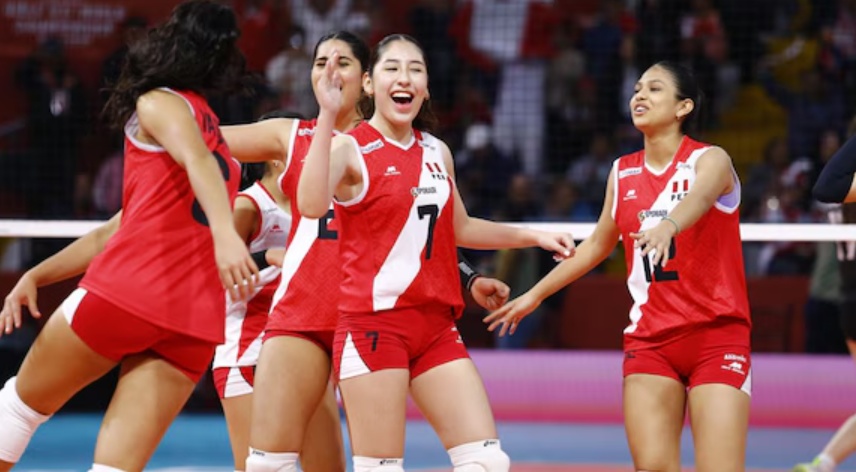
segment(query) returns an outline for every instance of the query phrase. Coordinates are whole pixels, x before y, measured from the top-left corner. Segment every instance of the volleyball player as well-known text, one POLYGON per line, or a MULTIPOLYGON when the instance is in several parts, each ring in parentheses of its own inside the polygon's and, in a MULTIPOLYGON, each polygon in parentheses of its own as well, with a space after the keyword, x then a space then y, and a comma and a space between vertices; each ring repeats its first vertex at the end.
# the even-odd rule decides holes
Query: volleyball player
POLYGON ((501 449, 485 389, 457 331, 455 320, 462 307, 456 264, 456 245, 481 249, 536 246, 570 257, 573 246, 572 236, 511 227, 469 217, 455 187, 451 154, 445 144, 422 130, 428 124, 428 73, 423 52, 414 39, 403 35, 392 35, 378 43, 362 83, 366 98, 363 116, 371 118, 345 135, 332 137, 337 117, 345 104, 342 74, 333 66, 342 53, 334 50, 314 90, 321 109, 298 186, 297 203, 303 217, 325 217, 335 196, 343 274, 339 320, 334 341, 334 367, 345 407, 357 472, 403 470, 405 402, 408 391, 439 435, 457 471, 505 472, 509 469, 510 459, 501 449))
MULTIPOLYGON (((813 190, 815 198, 826 203, 844 203, 830 212, 831 223, 856 224, 856 204, 843 202, 856 202, 856 185, 853 178, 856 173, 856 118, 851 123, 849 131, 850 139, 830 160, 821 173, 813 190)), ((856 358, 856 241, 838 242, 838 252, 841 281, 841 290, 840 321, 845 340, 852 357, 856 358)), ((799 464, 794 467, 794 472, 833 472, 839 464, 856 451, 856 415, 849 417, 812 462, 799 464)))
MULTIPOLYGON (((319 218, 306 218, 300 214, 296 199, 297 185, 307 151, 316 132, 316 120, 273 120, 249 125, 223 128, 234 155, 243 160, 283 159, 286 169, 281 179, 281 190, 291 198, 293 227, 288 250, 283 261, 283 275, 265 332, 265 339, 256 376, 250 455, 247 461, 248 472, 295 470, 298 454, 304 470, 340 472, 345 468, 338 409, 329 379, 333 338, 338 318, 338 302, 342 277, 338 237, 339 226, 331 207, 319 218)), ((370 52, 364 42, 350 33, 339 30, 322 37, 316 45, 313 55, 312 84, 316 87, 334 51, 339 51, 338 58, 328 67, 335 67, 342 80, 343 105, 336 116, 333 130, 348 131, 362 122, 356 106, 361 94, 363 72, 367 69, 370 52)), ((508 295, 508 287, 494 279, 482 278, 463 259, 459 265, 463 281, 478 303, 487 308, 502 306, 508 295)))
POLYGON ((530 290, 487 317, 491 331, 501 325, 500 335, 514 332, 518 323, 548 296, 592 270, 610 254, 621 235, 625 247, 629 290, 634 300, 629 325, 624 331, 624 411, 627 436, 636 471, 678 472, 680 468, 680 439, 687 407, 691 418, 697 472, 743 472, 751 388, 750 321, 737 212, 740 199, 740 183, 725 150, 693 140, 686 134, 701 105, 701 92, 689 69, 663 61, 649 68, 639 79, 629 105, 634 125, 644 134, 644 150, 617 159, 610 173, 603 210, 593 234, 578 247, 576 257, 563 262, 530 290))
MULTIPOLYGON (((216 345, 223 340, 225 300, 224 286, 235 300, 251 293, 258 270, 232 223, 231 202, 237 192, 240 171, 219 131, 218 122, 202 94, 214 90, 230 91, 242 84, 245 60, 235 44, 240 33, 232 10, 208 0, 194 0, 177 5, 169 19, 131 47, 127 65, 104 111, 118 127, 124 125, 126 140, 124 203, 119 229, 94 259, 78 289, 69 296, 37 337, 16 377, 8 381, 0 393, 0 470, 9 470, 19 460, 36 428, 58 410, 73 394, 120 364, 120 377, 97 440, 92 471, 141 472, 171 422, 178 413, 210 363, 216 345)), ((18 321, 3 310, 2 321, 8 333, 18 321)))
POLYGON ((267 321, 274 293, 278 285, 281 270, 277 265, 267 265, 264 256, 268 249, 285 248, 291 224, 291 218, 288 198, 279 190, 278 179, 283 169, 282 161, 275 160, 264 163, 264 173, 261 179, 239 193, 235 203, 233 219, 237 232, 247 244, 256 259, 257 264, 261 268, 255 289, 247 300, 233 300, 227 296, 225 342, 216 348, 213 363, 213 379, 226 418, 236 471, 245 470, 245 462, 249 445, 249 434, 252 415, 252 396, 254 380, 254 371, 257 364, 262 342, 262 333, 267 321))

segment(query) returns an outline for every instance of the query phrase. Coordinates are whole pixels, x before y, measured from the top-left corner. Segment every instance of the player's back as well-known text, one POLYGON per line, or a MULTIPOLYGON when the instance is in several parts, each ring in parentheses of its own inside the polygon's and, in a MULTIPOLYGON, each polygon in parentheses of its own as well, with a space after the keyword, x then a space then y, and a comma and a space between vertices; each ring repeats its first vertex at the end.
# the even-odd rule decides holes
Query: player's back
MULTIPOLYGON (((201 338, 219 342, 223 337, 224 294, 214 256, 213 241, 206 217, 192 190, 186 171, 161 147, 141 142, 135 138, 140 125, 135 113, 125 127, 125 159, 122 220, 119 230, 108 242, 103 252, 93 260, 81 285, 112 303, 155 324, 201 338)), ((240 178, 240 166, 231 157, 228 148, 219 131, 219 121, 202 96, 192 92, 163 89, 182 98, 190 107, 207 147, 217 161, 226 183, 230 200, 236 196, 240 178)))

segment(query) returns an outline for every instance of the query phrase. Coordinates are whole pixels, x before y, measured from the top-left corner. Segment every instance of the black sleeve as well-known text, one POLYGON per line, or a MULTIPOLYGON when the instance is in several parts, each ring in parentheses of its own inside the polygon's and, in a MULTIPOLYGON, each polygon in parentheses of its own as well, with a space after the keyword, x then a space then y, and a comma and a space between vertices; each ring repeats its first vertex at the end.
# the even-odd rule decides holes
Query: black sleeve
POLYGON ((462 284, 467 291, 471 290, 472 283, 481 275, 466 259, 459 248, 457 253, 458 257, 458 265, 460 272, 462 284))
POLYGON ((813 189, 813 197, 824 203, 840 203, 844 201, 850 190, 856 169, 856 137, 852 137, 837 151, 823 169, 813 189))
POLYGON ((260 271, 271 265, 266 261, 266 250, 263 251, 252 253, 251 256, 260 271))

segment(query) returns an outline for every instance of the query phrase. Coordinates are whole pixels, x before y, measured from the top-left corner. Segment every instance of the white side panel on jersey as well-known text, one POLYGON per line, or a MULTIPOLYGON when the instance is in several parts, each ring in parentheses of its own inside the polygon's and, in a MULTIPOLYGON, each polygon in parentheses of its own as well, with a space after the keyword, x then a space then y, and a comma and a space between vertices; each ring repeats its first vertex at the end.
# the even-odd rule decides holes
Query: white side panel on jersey
MULTIPOLYGON (((666 184, 649 210, 658 213, 646 217, 642 220, 639 231, 645 231, 658 225, 664 216, 668 215, 681 202, 672 189, 677 188, 682 192, 685 181, 689 191, 695 180, 695 169, 694 164, 697 159, 707 148, 694 151, 686 162, 678 163, 677 169, 671 179, 666 184)), ((641 248, 633 248, 633 263, 631 272, 628 278, 628 289, 634 301, 633 305, 630 311, 630 319, 631 323, 624 331, 625 335, 634 333, 643 315, 642 308, 648 301, 651 282, 646 279, 645 264, 636 262, 641 260, 641 248)), ((653 278, 654 264, 650 261, 654 256, 651 252, 647 255, 653 278)))
POLYGON ((368 171, 364 156, 357 140, 352 135, 343 135, 350 139, 354 146, 356 154, 359 160, 363 186, 359 195, 348 201, 339 201, 334 197, 335 202, 344 207, 355 205, 361 202, 368 192, 370 185, 370 180, 368 171))
POLYGON ((282 179, 286 174, 290 166, 293 154, 293 151, 300 126, 301 121, 295 118, 292 122, 292 128, 291 130, 289 144, 286 152, 284 170, 280 175, 278 179, 278 184, 281 189, 282 187, 282 179))
POLYGON ((292 280, 318 237, 319 224, 319 220, 302 216, 294 237, 286 252, 284 257, 280 283, 272 299, 271 311, 285 295, 292 280))
POLYGON ((242 356, 238 358, 244 321, 247 314, 248 302, 260 293, 264 286, 273 281, 279 276, 280 269, 274 266, 270 266, 260 271, 259 283, 254 286, 254 291, 251 297, 245 301, 232 302, 231 297, 226 292, 226 313, 224 342, 216 347, 213 363, 213 368, 256 365, 261 350, 261 338, 256 339, 244 352, 242 356))
POLYGON ((618 202, 619 188, 619 163, 621 159, 619 158, 614 160, 612 167, 613 179, 613 200, 611 210, 611 215, 613 220, 617 222, 617 218, 616 218, 618 202))
POLYGON ((444 209, 450 201, 451 191, 448 180, 437 180, 437 172, 432 173, 425 164, 431 163, 440 167, 447 179, 449 178, 445 167, 440 149, 433 137, 427 137, 423 146, 423 159, 418 187, 410 190, 415 197, 407 220, 392 248, 374 280, 373 287, 373 307, 375 311, 390 309, 394 307, 398 299, 408 288, 421 270, 422 255, 428 241, 431 218, 439 219, 444 209), (436 216, 424 212, 426 208, 436 207, 436 216), (420 207, 424 213, 420 215, 420 207))

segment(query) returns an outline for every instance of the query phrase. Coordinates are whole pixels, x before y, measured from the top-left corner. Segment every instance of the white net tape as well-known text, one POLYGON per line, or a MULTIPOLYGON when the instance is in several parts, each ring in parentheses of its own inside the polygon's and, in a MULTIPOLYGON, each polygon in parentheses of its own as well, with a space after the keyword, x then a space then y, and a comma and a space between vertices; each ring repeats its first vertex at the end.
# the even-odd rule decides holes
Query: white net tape
MULTIPOLYGON (((741 236, 744 241, 856 241, 856 225, 806 224, 755 224, 747 223, 741 225, 741 236)), ((0 238, 76 238, 94 229, 105 222, 102 221, 17 220, 7 219, 0 219, 0 238)), ((569 232, 579 241, 591 235, 595 227, 595 223, 514 223, 515 225, 544 230, 569 232)))

